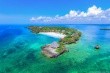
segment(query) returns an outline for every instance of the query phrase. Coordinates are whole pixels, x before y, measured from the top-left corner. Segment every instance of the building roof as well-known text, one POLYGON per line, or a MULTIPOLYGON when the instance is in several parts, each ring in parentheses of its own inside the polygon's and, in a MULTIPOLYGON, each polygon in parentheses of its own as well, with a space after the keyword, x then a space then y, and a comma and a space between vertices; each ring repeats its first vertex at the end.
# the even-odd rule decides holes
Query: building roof
POLYGON ((54 48, 58 48, 59 46, 60 45, 56 42, 52 42, 54 43, 50 44, 50 47, 54 48))

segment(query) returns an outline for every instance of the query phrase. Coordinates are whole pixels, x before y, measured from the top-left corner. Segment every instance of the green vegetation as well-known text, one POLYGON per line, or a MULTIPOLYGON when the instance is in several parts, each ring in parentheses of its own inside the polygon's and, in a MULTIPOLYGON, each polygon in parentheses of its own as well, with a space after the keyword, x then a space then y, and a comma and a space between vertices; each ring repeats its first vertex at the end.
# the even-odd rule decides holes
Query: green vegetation
POLYGON ((67 44, 77 43, 75 42, 78 41, 81 35, 81 34, 82 33, 77 30, 72 28, 58 27, 44 27, 32 26, 27 27, 34 33, 45 32, 58 32, 66 35, 62 40, 61 38, 59 42, 58 42, 60 46, 59 47, 56 51, 60 53, 66 49, 65 46, 67 44))

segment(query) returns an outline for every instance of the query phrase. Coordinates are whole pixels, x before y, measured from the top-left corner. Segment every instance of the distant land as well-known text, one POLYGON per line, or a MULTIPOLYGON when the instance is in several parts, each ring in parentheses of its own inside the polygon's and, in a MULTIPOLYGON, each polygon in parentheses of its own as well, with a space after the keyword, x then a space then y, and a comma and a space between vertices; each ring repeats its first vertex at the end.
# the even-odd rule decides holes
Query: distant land
POLYGON ((102 28, 99 30, 110 30, 110 28, 102 28))

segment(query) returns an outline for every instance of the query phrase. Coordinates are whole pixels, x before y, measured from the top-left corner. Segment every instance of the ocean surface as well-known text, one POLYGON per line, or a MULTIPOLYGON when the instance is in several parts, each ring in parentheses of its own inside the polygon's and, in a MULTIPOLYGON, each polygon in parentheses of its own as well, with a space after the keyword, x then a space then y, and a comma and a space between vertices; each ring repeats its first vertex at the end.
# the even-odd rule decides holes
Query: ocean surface
POLYGON ((53 24, 37 25, 36 23, 36 26, 48 26, 52 27, 55 26, 62 27, 75 28, 82 32, 82 35, 80 39, 76 44, 67 45, 65 46, 69 49, 69 53, 65 53, 57 58, 55 58, 51 59, 44 56, 41 52, 41 46, 51 43, 55 41, 59 41, 59 39, 58 38, 54 38, 52 37, 39 34, 35 34, 31 32, 31 31, 27 29, 28 25, 17 25, 13 24, 15 25, 0 25, 0 73, 110 73, 110 30, 99 30, 102 28, 110 28, 110 25, 106 24, 92 25, 78 24, 80 25, 67 24, 51 25, 53 24), (100 49, 97 50, 93 48, 98 44, 99 46, 100 44, 100 49))

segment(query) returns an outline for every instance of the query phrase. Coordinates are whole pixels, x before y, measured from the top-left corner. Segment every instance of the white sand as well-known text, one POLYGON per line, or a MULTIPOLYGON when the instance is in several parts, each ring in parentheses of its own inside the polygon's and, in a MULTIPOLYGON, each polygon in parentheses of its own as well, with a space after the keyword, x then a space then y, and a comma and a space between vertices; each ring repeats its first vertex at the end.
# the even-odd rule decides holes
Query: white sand
POLYGON ((38 33, 41 34, 49 36, 56 38, 63 38, 67 35, 61 33, 53 32, 42 32, 38 33))

